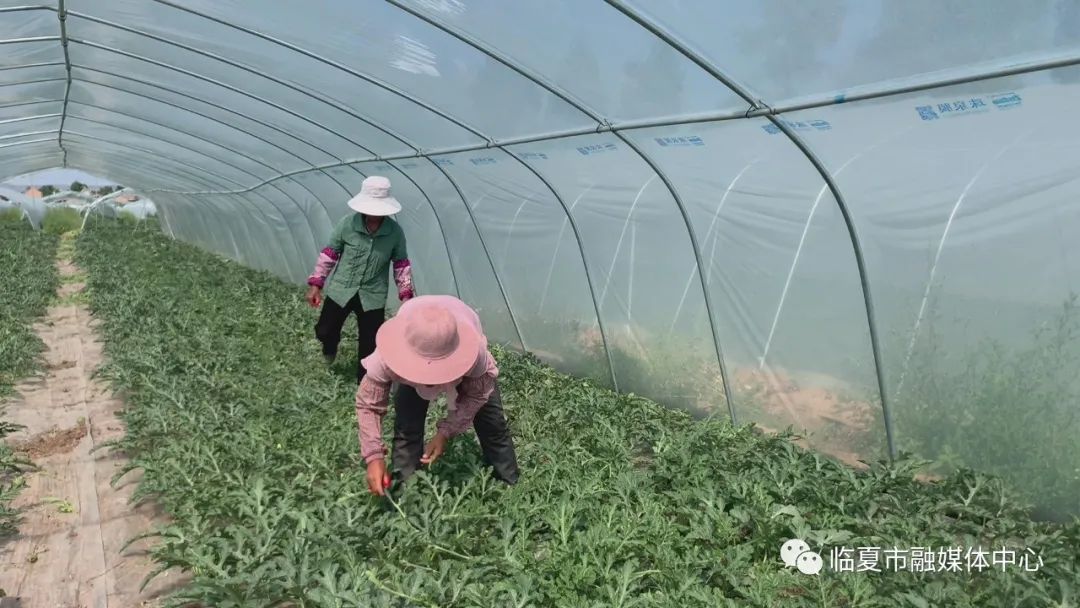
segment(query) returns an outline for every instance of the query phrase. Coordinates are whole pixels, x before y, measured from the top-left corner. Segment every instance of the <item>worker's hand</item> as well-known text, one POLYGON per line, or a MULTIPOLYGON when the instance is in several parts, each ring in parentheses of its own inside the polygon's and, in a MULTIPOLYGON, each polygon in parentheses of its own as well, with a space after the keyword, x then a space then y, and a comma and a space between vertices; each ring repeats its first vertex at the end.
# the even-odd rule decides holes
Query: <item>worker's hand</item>
POLYGON ((321 290, 318 286, 311 285, 306 294, 306 299, 310 306, 317 308, 322 302, 321 290))
POLYGON ((441 433, 436 433, 435 437, 426 445, 421 461, 424 465, 432 465, 444 452, 449 439, 441 433))
POLYGON ((391 479, 383 459, 377 459, 371 461, 367 466, 367 479, 369 490, 374 494, 380 496, 385 495, 385 490, 389 488, 391 484, 391 479))

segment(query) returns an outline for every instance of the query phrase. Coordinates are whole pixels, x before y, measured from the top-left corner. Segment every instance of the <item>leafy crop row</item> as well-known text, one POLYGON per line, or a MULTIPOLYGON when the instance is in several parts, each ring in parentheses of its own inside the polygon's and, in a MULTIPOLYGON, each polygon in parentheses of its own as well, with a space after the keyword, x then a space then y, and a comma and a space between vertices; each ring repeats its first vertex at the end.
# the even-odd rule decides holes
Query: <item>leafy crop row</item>
POLYGON ((297 288, 156 234, 121 229, 115 222, 93 221, 79 239, 78 261, 88 272, 90 308, 103 322, 108 362, 102 373, 126 397, 128 434, 119 446, 146 472, 137 496, 156 498, 172 517, 154 554, 162 568, 177 567, 193 573, 192 582, 173 599, 222 608, 245 606, 617 607, 652 606, 1065 606, 1080 592, 1080 527, 1033 523, 997 480, 965 470, 929 486, 913 480, 918 462, 874 466, 861 474, 798 448, 786 439, 732 426, 722 419, 699 421, 640 397, 618 394, 555 372, 532 358, 497 349, 504 397, 523 472, 521 483, 508 489, 488 478, 471 435, 455 440, 437 465, 381 500, 368 495, 358 454, 352 398, 355 385, 348 375, 324 368, 311 332, 314 319, 297 288), (883 572, 803 574, 783 567, 778 554, 783 541, 798 536, 816 547, 1005 546, 1039 551, 1044 564, 1037 570, 935 573, 883 572))
POLYGON ((989 339, 958 360, 942 346, 944 342, 932 323, 927 328, 928 335, 913 358, 908 384, 893 409, 897 432, 904 447, 934 460, 934 472, 945 472, 966 464, 1004 477, 1027 500, 1040 506, 1040 517, 1059 518, 1080 512, 1080 442, 1075 434, 1080 426, 1080 386, 1075 375, 1080 362, 1080 311, 1076 297, 1070 297, 1051 321, 1033 329, 1030 341, 1023 348, 1008 348, 989 339))
MULTIPOLYGON (((35 232, 27 222, 13 222, 0 222, 0 404, 12 395, 14 386, 17 381, 38 371, 44 345, 31 329, 33 321, 44 314, 59 285, 55 262, 57 238, 35 232)), ((26 463, 16 458, 5 444, 0 443, 0 537, 13 531, 16 513, 8 505, 23 486, 21 475, 26 463)), ((17 430, 16 426, 3 420, 0 406, 0 440, 17 430)))

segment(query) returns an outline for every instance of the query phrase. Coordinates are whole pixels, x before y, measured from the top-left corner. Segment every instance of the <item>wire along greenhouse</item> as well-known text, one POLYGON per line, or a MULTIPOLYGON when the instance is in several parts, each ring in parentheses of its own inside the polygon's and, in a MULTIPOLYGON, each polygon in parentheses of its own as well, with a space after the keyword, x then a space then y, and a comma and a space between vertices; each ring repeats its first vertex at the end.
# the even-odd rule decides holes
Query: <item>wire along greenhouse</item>
MULTIPOLYGON (((413 0, 214 2, 207 0, 0 0, 0 179, 78 169, 124 187, 40 197, 9 184, 0 189, 0 393, 6 408, 0 420, 0 519, 0 592, 32 606, 68 601, 127 606, 158 592, 179 606, 1066 606, 1080 595, 1080 127, 1080 1, 1006 1, 413 0), (452 295, 477 313, 494 358, 522 480, 506 489, 487 477, 488 444, 460 439, 405 487, 371 498, 357 436, 364 316, 345 320, 340 359, 325 365, 303 290, 356 211, 350 204, 374 177, 389 180, 402 237, 385 272, 387 319, 414 293, 394 288, 406 256, 416 296, 452 295), (897 545, 929 551, 930 570, 911 569, 842 571, 843 550, 897 545), (938 545, 987 547, 987 571, 934 572, 938 545), (780 551, 798 540, 826 563, 820 574, 780 551), (73 545, 101 545, 67 564, 54 565, 73 545), (34 470, 67 470, 49 487, 34 470), (63 568, 83 582, 64 591, 63 568)), ((390 405, 384 441, 403 414, 390 405)))

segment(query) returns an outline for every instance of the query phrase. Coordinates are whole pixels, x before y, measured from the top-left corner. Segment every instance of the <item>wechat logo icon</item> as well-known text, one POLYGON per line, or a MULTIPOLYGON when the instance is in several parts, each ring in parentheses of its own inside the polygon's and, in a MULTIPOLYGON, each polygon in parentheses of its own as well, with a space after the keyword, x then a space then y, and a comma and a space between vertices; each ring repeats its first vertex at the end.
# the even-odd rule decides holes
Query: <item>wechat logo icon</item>
POLYGON ((823 560, 819 554, 811 550, 806 542, 800 539, 791 539, 784 543, 781 548, 781 558, 787 567, 796 567, 801 573, 809 575, 815 575, 819 574, 823 567, 823 560))

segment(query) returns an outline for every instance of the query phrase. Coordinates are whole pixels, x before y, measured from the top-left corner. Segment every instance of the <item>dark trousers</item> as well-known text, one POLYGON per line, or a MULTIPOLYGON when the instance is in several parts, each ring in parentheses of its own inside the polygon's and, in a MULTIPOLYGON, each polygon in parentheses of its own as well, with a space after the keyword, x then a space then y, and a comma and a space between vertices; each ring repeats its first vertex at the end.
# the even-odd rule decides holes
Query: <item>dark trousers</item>
POLYGON ((329 356, 337 356, 342 328, 349 314, 356 314, 358 329, 358 352, 357 383, 359 384, 366 372, 360 361, 373 353, 375 349, 376 335, 385 319, 385 309, 364 310, 360 302, 359 296, 355 294, 343 308, 330 298, 325 298, 315 329, 316 336, 322 344, 323 354, 329 356))
MULTIPOLYGON (((395 476, 402 481, 411 476, 421 465, 420 461, 424 450, 424 431, 429 402, 421 397, 413 387, 399 383, 395 401, 396 412, 392 459, 395 476)), ((493 468, 493 473, 496 478, 509 484, 514 484, 518 481, 519 473, 514 446, 502 407, 500 392, 497 385, 488 401, 475 415, 473 425, 481 446, 484 463, 493 468)))

